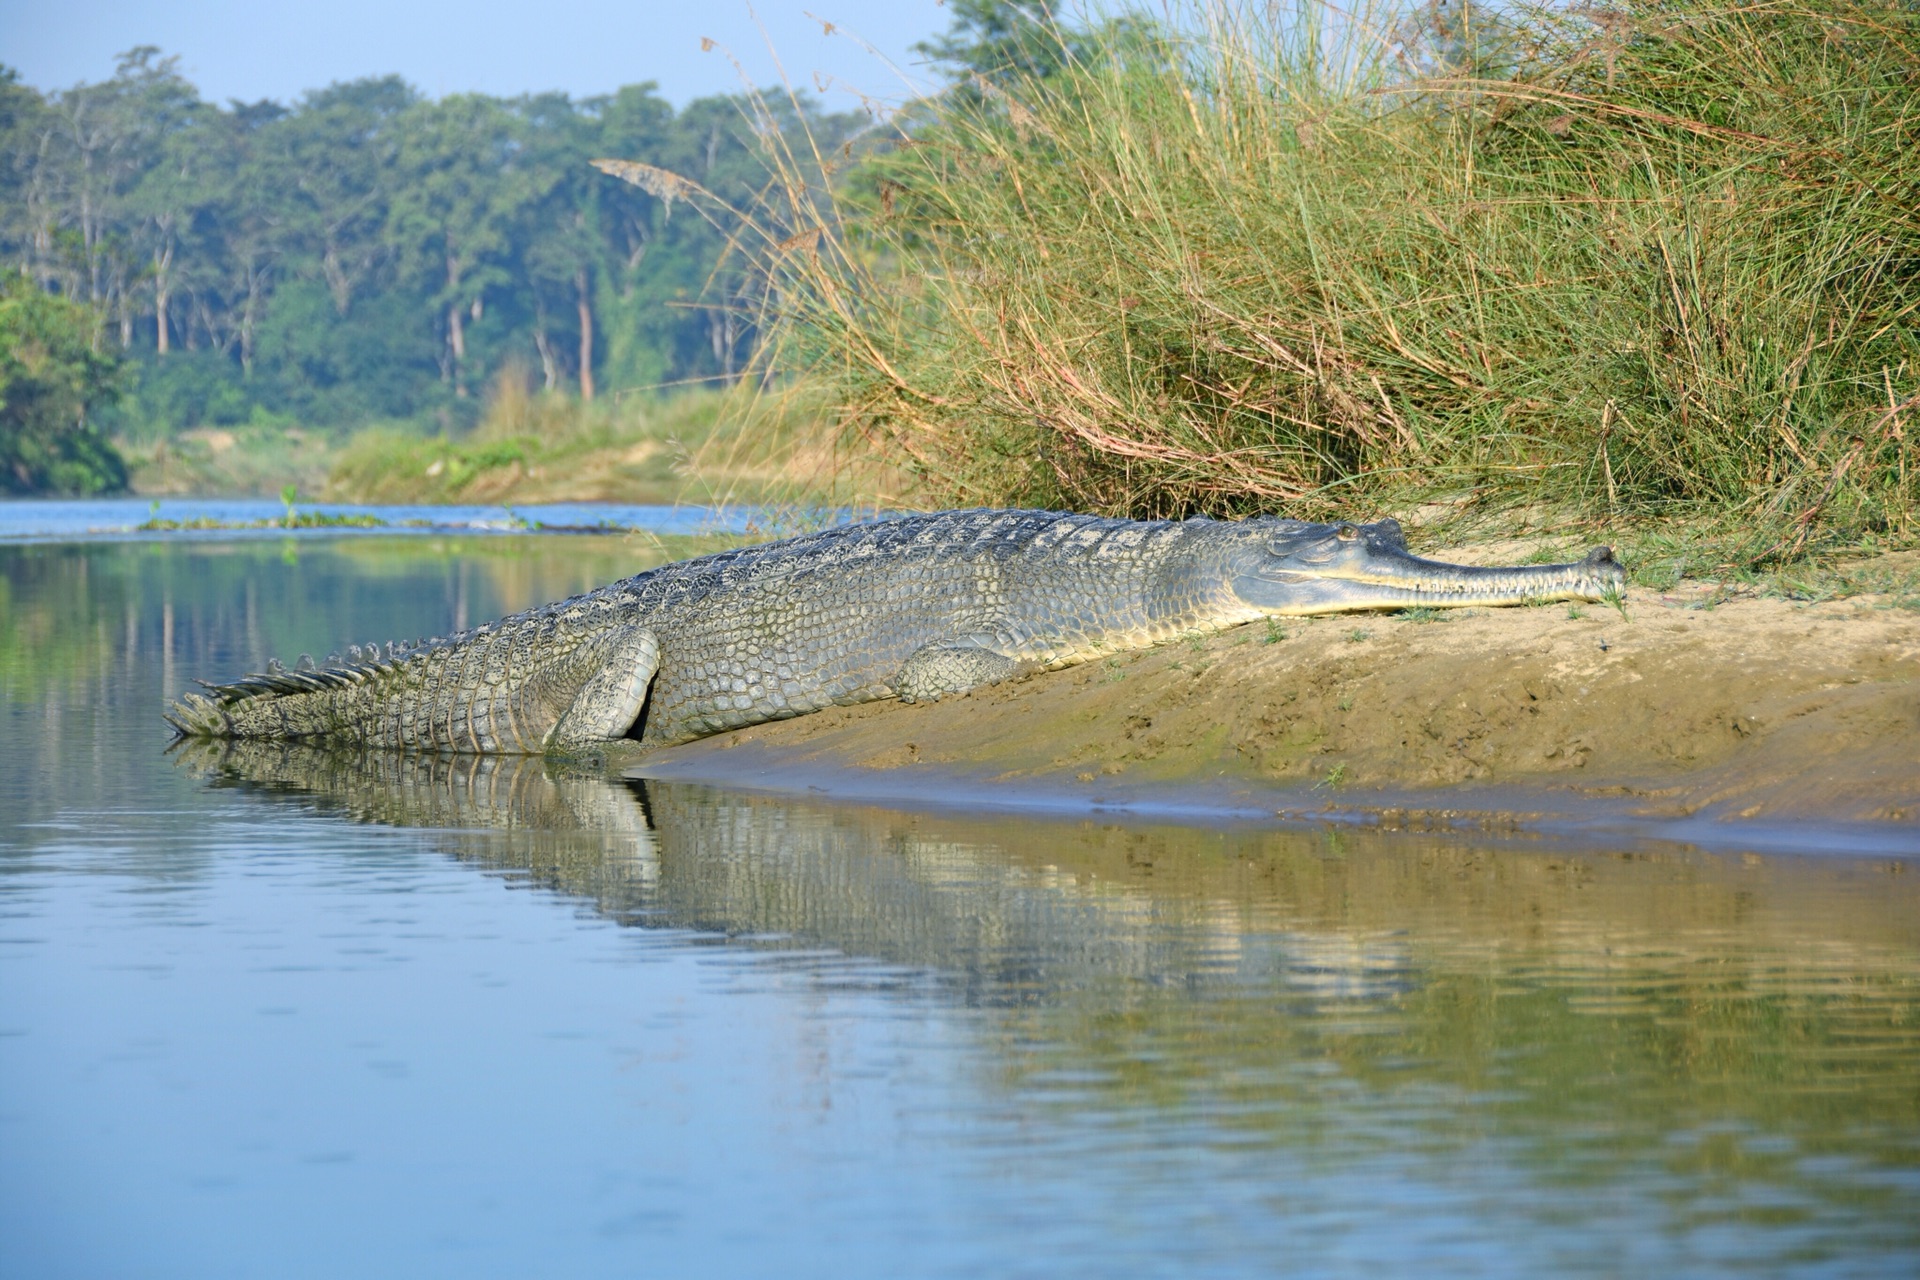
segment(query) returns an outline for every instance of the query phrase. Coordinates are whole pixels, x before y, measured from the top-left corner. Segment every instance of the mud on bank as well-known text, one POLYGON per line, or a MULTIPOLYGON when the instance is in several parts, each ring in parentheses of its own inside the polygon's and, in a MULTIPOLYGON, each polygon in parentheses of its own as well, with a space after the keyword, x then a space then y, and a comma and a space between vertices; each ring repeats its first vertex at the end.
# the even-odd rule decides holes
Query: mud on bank
MULTIPOLYGON (((1504 809, 1514 788, 1560 803, 1648 817, 1920 825, 1920 614, 1907 600, 1877 595, 1814 603, 1742 595, 1690 582, 1663 594, 1636 589, 1622 610, 1592 605, 1276 620, 1029 678, 932 705, 868 704, 750 728, 655 754, 640 770, 663 775, 722 775, 751 758, 759 771, 829 770, 852 788, 911 794, 919 774, 932 792, 958 776, 986 785, 1084 794, 1124 785, 1170 795, 1197 784, 1245 804, 1397 812, 1409 804, 1504 809)), ((1888 558, 1898 575, 1920 568, 1920 554, 1888 558)))

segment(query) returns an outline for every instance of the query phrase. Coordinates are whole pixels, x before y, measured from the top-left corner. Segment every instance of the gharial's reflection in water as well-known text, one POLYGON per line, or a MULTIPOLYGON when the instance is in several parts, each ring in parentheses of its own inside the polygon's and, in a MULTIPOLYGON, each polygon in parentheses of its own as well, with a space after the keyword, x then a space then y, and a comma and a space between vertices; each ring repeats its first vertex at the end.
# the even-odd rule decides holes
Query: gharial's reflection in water
MULTIPOLYGON (((1609 855, 1353 832, 1189 829, 902 812, 744 794, 684 783, 622 783, 555 772, 538 760, 408 757, 232 743, 186 747, 181 758, 215 779, 366 821, 435 828, 448 854, 585 900, 619 921, 723 932, 739 946, 866 957, 865 981, 898 967, 901 987, 986 1010, 992 1078, 980 1083, 1070 1117, 1164 1127, 1183 1142, 1271 1145, 1308 1169, 1350 1166, 1395 1152, 1481 1152, 1530 1166, 1541 1185, 1633 1186, 1661 1201, 1669 1230, 1727 1224, 1804 1233, 1796 1246, 1909 1250, 1920 1244, 1920 1215, 1888 1211, 1914 1199, 1920 1152, 1920 884, 1897 863, 1709 856, 1681 849, 1609 855)), ((1540 1216, 1587 1213, 1543 1195, 1540 1216)))

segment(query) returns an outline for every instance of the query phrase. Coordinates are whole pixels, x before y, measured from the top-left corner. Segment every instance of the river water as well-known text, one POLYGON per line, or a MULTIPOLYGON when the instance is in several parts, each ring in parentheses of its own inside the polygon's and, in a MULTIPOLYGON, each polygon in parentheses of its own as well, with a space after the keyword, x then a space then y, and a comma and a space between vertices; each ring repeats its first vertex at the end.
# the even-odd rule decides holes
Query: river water
POLYGON ((1911 1275, 1920 1270, 1920 867, 1899 859, 1604 848, 1298 828, 1196 827, 854 806, 681 783, 612 783, 520 761, 431 760, 274 750, 168 750, 159 708, 190 681, 360 641, 440 632, 638 571, 655 551, 617 537, 368 536, 0 544, 0 1274, 22 1277, 1296 1275, 1911 1275))

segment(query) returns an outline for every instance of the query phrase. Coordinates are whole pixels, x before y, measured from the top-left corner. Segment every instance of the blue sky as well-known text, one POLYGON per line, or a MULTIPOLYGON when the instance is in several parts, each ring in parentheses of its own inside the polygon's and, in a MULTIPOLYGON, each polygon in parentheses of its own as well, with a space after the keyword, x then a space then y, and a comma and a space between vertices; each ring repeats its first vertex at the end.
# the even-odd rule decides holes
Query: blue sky
POLYGON ((908 47, 947 28, 950 14, 937 0, 621 0, 306 0, 0 0, 0 61, 18 70, 25 82, 46 90, 109 77, 119 51, 149 43, 180 57, 180 68, 210 100, 294 99, 304 90, 367 75, 397 73, 430 95, 476 90, 503 96, 561 88, 579 97, 650 79, 675 103, 740 88, 740 74, 725 54, 730 51, 757 85, 776 82, 775 53, 794 84, 820 90, 827 105, 852 109, 863 94, 891 103, 910 95, 907 81, 927 86, 933 78, 908 47), (821 19, 836 24, 835 34, 825 35, 821 19), (721 46, 703 53, 703 36, 721 46))

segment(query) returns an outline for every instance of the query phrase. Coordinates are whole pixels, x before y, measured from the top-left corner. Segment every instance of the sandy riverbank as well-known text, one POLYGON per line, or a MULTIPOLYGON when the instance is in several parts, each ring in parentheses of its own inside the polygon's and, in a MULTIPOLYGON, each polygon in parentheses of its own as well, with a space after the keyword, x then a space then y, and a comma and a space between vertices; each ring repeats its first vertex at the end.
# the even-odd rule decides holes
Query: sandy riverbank
MULTIPOLYGON (((1920 612, 1889 596, 1859 596, 1819 603, 1752 597, 1689 582, 1667 593, 1631 592, 1624 612, 1596 605, 1446 612, 1433 621, 1356 614, 1252 626, 1015 682, 933 705, 869 704, 751 728, 654 754, 640 769, 659 776, 756 776, 768 782, 906 797, 945 790, 1024 797, 1216 797, 1216 809, 1369 812, 1377 817, 1443 810, 1771 824, 1839 824, 1920 835, 1920 612)), ((1920 555, 1905 553, 1886 565, 1901 577, 1920 566, 1920 555)))

